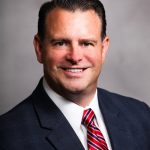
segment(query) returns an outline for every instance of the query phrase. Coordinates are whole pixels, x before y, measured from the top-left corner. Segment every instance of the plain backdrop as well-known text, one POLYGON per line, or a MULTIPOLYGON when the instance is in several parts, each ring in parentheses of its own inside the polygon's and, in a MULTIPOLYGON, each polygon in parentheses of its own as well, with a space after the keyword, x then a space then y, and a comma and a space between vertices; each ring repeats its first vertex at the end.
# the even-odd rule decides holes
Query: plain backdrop
MULTIPOLYGON (((150 10, 149 8, 150 4, 150 0, 102 0, 105 7, 108 25, 108 34, 111 40, 108 55, 99 80, 99 86, 108 90, 138 99, 150 105, 150 33, 150 16, 149 18, 150 10)), ((5 113, 24 99, 31 94, 43 74, 42 65, 37 62, 33 45, 33 38, 37 31, 37 24, 39 8, 44 1, 45 0, 0 0, 0 114, 5 113)))

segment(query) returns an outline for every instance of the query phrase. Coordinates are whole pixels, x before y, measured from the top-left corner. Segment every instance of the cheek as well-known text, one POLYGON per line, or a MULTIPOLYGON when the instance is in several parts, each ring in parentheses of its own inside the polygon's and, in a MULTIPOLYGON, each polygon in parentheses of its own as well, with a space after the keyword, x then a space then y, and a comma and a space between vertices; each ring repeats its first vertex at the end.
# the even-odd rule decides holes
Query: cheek
POLYGON ((64 57, 62 53, 57 51, 50 51, 46 53, 45 56, 45 63, 47 67, 51 67, 49 68, 51 69, 55 68, 60 65, 58 64, 61 64, 62 60, 63 62, 64 57))
POLYGON ((95 52, 89 53, 87 58, 89 62, 91 62, 92 63, 94 67, 99 66, 101 66, 102 62, 102 57, 100 49, 99 51, 95 52))

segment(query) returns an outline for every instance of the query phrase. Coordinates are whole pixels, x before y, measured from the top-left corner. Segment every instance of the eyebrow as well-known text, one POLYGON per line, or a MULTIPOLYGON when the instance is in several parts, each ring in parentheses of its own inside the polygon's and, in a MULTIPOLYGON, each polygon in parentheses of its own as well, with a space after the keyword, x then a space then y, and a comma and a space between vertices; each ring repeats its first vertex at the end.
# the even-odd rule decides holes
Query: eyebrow
MULTIPOLYGON (((56 37, 57 38, 53 37, 55 38, 51 37, 53 38, 48 38, 48 41, 51 43, 53 43, 57 41, 63 41, 68 43, 71 42, 71 39, 65 38, 61 37, 63 38, 59 37, 58 38, 56 37)), ((97 40, 96 40, 92 38, 82 38, 84 39, 79 39, 79 42, 91 42, 95 44, 97 44, 97 40)))
POLYGON ((88 38, 90 39, 81 39, 78 41, 83 42, 91 42, 95 44, 97 44, 97 40, 92 39, 88 38))
POLYGON ((72 41, 66 38, 48 38, 48 41, 51 43, 53 43, 57 41, 62 41, 68 42, 72 41))

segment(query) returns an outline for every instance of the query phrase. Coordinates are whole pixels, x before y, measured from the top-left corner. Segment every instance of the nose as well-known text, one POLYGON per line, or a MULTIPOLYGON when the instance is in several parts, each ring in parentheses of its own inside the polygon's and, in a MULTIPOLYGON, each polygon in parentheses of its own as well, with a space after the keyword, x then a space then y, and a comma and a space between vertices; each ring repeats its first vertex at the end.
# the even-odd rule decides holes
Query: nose
POLYGON ((69 50, 66 57, 67 61, 68 61, 73 64, 78 64, 81 60, 82 62, 83 56, 82 48, 78 45, 72 45, 69 50))

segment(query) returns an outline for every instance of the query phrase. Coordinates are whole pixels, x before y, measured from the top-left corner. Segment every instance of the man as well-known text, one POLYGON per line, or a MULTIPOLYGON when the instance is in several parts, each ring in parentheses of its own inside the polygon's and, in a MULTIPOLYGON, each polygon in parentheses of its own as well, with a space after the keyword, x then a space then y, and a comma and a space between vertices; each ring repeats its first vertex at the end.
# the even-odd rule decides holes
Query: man
POLYGON ((107 51, 109 44, 109 39, 106 33, 106 26, 105 11, 101 2, 97 0, 53 0, 42 5, 39 13, 38 32, 35 36, 34 41, 34 45, 38 61, 43 64, 44 76, 31 96, 29 97, 9 112, 0 117, 0 149, 3 150, 82 150, 97 150, 150 150, 150 108, 145 104, 136 100, 109 92, 102 89, 97 88, 98 79, 107 51))

